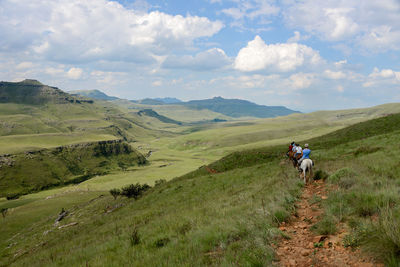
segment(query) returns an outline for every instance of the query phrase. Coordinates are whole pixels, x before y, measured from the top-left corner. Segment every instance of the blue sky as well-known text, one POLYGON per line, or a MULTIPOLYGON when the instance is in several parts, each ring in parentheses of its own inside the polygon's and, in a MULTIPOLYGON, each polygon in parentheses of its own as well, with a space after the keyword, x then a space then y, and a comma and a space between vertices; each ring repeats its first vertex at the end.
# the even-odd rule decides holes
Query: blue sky
POLYGON ((111 95, 129 99, 139 99, 149 97, 176 97, 184 100, 209 98, 216 96, 245 99, 264 105, 282 105, 302 111, 363 107, 400 101, 400 0, 363 1, 349 0, 302 0, 247 0, 152 1, 62 0, 0 0, 0 80, 17 81, 27 78, 37 79, 46 84, 56 86, 64 90, 99 89, 111 95))

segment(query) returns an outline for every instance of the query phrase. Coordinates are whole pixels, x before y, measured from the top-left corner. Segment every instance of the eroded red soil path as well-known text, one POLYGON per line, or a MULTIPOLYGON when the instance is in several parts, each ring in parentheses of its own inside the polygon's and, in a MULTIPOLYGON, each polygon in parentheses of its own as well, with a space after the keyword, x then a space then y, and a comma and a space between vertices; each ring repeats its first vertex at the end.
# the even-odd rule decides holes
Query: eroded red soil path
POLYGON ((309 229, 320 219, 319 217, 323 212, 319 200, 327 199, 327 193, 323 181, 314 181, 307 185, 304 189, 301 199, 297 204, 297 211, 288 224, 282 223, 280 229, 287 235, 287 239, 283 239, 276 249, 278 260, 275 264, 277 266, 351 266, 363 267, 382 266, 384 264, 378 264, 367 258, 358 251, 354 251, 350 248, 345 248, 341 242, 346 233, 343 226, 338 226, 339 230, 335 235, 330 235, 326 236, 316 235, 309 229))

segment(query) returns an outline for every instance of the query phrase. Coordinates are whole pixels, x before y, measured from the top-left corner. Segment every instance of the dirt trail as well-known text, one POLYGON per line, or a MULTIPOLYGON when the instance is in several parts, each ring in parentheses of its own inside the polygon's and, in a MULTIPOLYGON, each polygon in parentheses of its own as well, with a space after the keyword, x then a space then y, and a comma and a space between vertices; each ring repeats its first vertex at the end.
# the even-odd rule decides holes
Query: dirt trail
POLYGON ((346 234, 345 230, 339 226, 339 231, 335 235, 323 236, 318 236, 313 233, 310 228, 314 224, 318 221, 318 217, 323 211, 316 200, 321 199, 327 199, 327 193, 323 181, 314 181, 305 187, 301 199, 297 204, 297 212, 288 224, 282 223, 280 228, 290 239, 283 239, 276 250, 277 252, 278 260, 275 264, 278 266, 335 266, 354 266, 361 267, 384 266, 381 264, 377 264, 362 256, 359 251, 352 251, 352 249, 343 247, 342 243, 342 239, 346 234))

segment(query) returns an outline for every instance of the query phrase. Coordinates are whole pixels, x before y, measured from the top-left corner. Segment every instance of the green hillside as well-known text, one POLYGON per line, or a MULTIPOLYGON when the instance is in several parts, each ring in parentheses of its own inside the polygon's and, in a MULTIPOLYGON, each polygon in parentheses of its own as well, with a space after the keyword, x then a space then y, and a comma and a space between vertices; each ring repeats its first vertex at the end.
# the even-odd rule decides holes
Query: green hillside
MULTIPOLYGON (((274 258, 273 244, 285 236, 278 228, 278 223, 289 219, 301 188, 301 182, 296 172, 283 157, 287 147, 282 145, 235 152, 209 165, 168 182, 158 184, 137 201, 124 198, 114 199, 109 195, 96 198, 96 192, 88 192, 79 205, 65 202, 82 193, 70 192, 48 200, 40 200, 19 207, 1 222, 4 235, 2 258, 3 264, 24 265, 111 265, 159 266, 167 263, 174 266, 197 265, 271 265, 274 258), (11 230, 18 226, 14 223, 24 217, 31 206, 40 210, 42 219, 35 224, 34 230, 28 227, 15 236, 11 230), (60 203, 72 213, 60 225, 75 225, 60 229, 53 226, 60 203), (49 206, 46 210, 40 209, 41 205, 49 206)), ((300 142, 309 142, 316 168, 326 173, 327 180, 332 186, 328 199, 320 201, 325 210, 324 216, 314 227, 317 233, 329 224, 346 223, 349 228, 347 240, 350 246, 361 246, 378 259, 387 262, 390 267, 399 264, 399 196, 400 184, 398 180, 400 155, 393 144, 400 136, 399 113, 357 124, 320 137, 300 142)))
POLYGON ((74 97, 66 93, 55 87, 46 86, 35 80, 23 80, 25 81, 15 83, 11 82, 0 82, 0 103, 13 103, 24 104, 39 105, 51 102, 52 103, 62 104, 71 103, 94 103, 90 100, 86 100, 74 97))
POLYGON ((145 164, 146 160, 140 153, 133 149, 128 144, 117 141, 99 141, 101 142, 83 143, 76 145, 63 146, 51 149, 46 149, 15 154, 9 154, 0 156, 0 197, 17 197, 21 195, 45 189, 53 186, 66 185, 72 183, 79 183, 97 175, 103 175, 111 171, 120 169, 124 170, 132 166, 145 164))
POLYGON ((100 102, 70 95, 54 87, 47 86, 33 80, 26 80, 18 83, 0 82, 0 153, 12 153, 35 149, 47 148, 83 142, 118 139, 123 139, 127 141, 134 141, 140 138, 145 138, 161 136, 172 134, 175 130, 171 128, 171 133, 165 130, 169 125, 145 114, 140 115, 129 110, 111 103, 100 101, 100 102))
POLYGON ((72 94, 86 97, 95 99, 104 100, 115 100, 120 99, 117 97, 109 96, 106 94, 98 90, 75 90, 73 91, 69 91, 70 94, 72 94))

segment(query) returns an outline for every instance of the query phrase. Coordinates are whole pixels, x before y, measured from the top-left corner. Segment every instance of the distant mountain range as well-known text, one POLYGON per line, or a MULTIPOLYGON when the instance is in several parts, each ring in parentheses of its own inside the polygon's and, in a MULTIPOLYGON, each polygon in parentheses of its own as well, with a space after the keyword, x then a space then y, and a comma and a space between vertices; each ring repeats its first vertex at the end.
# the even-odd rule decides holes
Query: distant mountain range
POLYGON ((73 91, 69 91, 69 93, 74 95, 78 95, 91 98, 102 100, 115 100, 119 99, 118 97, 110 96, 98 90, 77 90, 73 91))
MULTIPOLYGON (((176 98, 167 97, 165 98, 148 98, 140 100, 129 100, 133 103, 144 105, 182 105, 194 110, 202 110, 206 109, 228 116, 235 118, 244 117, 250 117, 265 118, 281 116, 285 116, 294 113, 299 113, 299 111, 292 110, 282 106, 271 106, 259 105, 246 100, 236 99, 227 99, 220 97, 215 97, 211 99, 195 100, 184 102, 176 98)), ((91 98, 105 100, 118 100, 119 98, 106 95, 106 94, 98 90, 80 90, 76 91, 71 91, 70 93, 91 98)))
POLYGON ((269 106, 259 105, 246 100, 234 99, 225 99, 221 97, 215 97, 211 99, 199 100, 194 100, 186 102, 179 103, 180 105, 184 105, 199 110, 203 109, 207 109, 232 117, 236 118, 241 117, 253 117, 264 118, 280 116, 285 116, 294 113, 300 113, 299 111, 295 111, 287 108, 283 106, 269 106))

